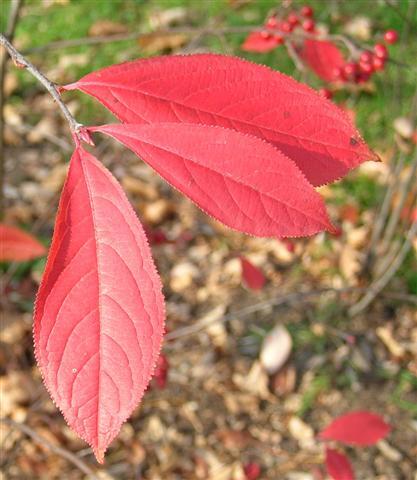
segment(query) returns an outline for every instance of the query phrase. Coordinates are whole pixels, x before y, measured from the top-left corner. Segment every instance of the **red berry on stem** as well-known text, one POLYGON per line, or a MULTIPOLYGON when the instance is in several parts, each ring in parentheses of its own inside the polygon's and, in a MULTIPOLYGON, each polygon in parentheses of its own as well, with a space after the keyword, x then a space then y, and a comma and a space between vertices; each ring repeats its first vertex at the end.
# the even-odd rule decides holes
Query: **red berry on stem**
POLYGON ((389 44, 395 44, 398 40, 398 34, 396 30, 389 30, 385 32, 384 37, 385 42, 389 44))
POLYGON ((373 54, 371 52, 367 51, 363 51, 360 56, 359 61, 361 63, 371 63, 373 58, 373 54))
POLYGON ((318 90, 318 93, 323 97, 329 99, 331 99, 333 95, 331 91, 330 90, 325 88, 322 88, 318 90))
POLYGON ((282 35, 278 33, 276 34, 274 34, 274 38, 277 44, 278 45, 282 45, 284 43, 284 39, 283 35, 282 35))
POLYGON ((312 17, 314 13, 314 12, 311 6, 306 5, 302 7, 300 12, 302 16, 307 17, 312 17))
POLYGON ((271 36, 271 34, 267 31, 261 31, 261 37, 265 39, 269 39, 271 36))
POLYGON ((384 69, 385 65, 385 59, 383 59, 378 57, 374 57, 373 59, 373 63, 372 64, 375 71, 381 71, 384 69))
POLYGON ((388 50, 386 46, 382 44, 376 44, 374 47, 374 52, 377 57, 383 59, 387 59, 388 57, 388 50))
POLYGON ((315 28, 315 24, 314 20, 313 20, 309 18, 304 21, 302 25, 303 30, 307 32, 313 32, 315 28))
POLYGON ((366 63, 362 62, 359 64, 360 70, 360 71, 366 74, 370 74, 373 73, 374 69, 373 64, 371 63, 366 63))
POLYGON ((343 70, 344 74, 347 78, 351 78, 355 76, 358 70, 358 66, 357 64, 353 62, 349 62, 344 65, 343 70))
POLYGON ((293 28, 293 27, 288 21, 284 21, 280 26, 280 29, 284 32, 288 33, 292 32, 293 28))
POLYGON ((339 67, 337 67, 333 69, 333 75, 334 79, 339 80, 345 80, 345 78, 343 68, 339 67))
POLYGON ((270 29, 274 29, 277 28, 278 24, 278 22, 275 16, 271 16, 267 21, 265 24, 266 27, 270 29))
POLYGON ((294 27, 295 26, 299 23, 299 20, 297 14, 293 12, 292 12, 288 15, 287 19, 288 23, 294 27))

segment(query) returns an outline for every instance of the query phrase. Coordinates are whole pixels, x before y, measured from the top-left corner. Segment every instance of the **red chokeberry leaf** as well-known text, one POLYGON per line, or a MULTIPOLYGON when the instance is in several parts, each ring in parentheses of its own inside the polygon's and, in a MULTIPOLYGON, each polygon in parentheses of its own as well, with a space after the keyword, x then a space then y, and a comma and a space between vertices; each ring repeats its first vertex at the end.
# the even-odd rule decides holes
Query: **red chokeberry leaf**
POLYGON ((194 124, 163 123, 150 125, 114 124, 91 128, 91 131, 99 131, 110 135, 131 149, 172 185, 186 195, 203 210, 231 228, 260 237, 285 237, 308 236, 323 230, 333 231, 334 227, 329 222, 323 201, 293 162, 271 145, 255 137, 225 128, 194 124))
POLYGON ((240 259, 242 270, 242 278, 245 284, 249 288, 253 290, 261 290, 265 283, 265 277, 261 269, 254 265, 247 259, 241 256, 240 259))
POLYGON ((36 300, 34 319, 34 335, 35 353, 46 387, 71 428, 92 447, 99 462, 103 461, 104 452, 140 400, 149 382, 160 351, 164 327, 164 304, 160 282, 143 229, 120 186, 112 175, 91 154, 78 147, 72 157, 68 174, 61 198, 51 247, 44 276, 36 300))
POLYGON ((327 471, 330 476, 333 480, 354 480, 355 476, 352 467, 348 458, 342 453, 330 448, 326 448, 326 459, 325 459, 327 471))
POLYGON ((295 162, 311 183, 316 186, 341 178, 350 170, 366 160, 374 160, 378 157, 368 148, 351 122, 337 106, 318 95, 313 89, 271 69, 235 57, 210 54, 197 54, 186 56, 170 56, 139 60, 109 67, 87 75, 77 82, 66 86, 66 90, 78 89, 95 97, 124 123, 149 124, 170 122, 203 124, 225 127, 256 136, 271 143, 295 162))
POLYGON ((31 235, 15 227, 3 224, 0 224, 0 261, 27 261, 45 255, 47 251, 45 247, 35 238, 31 235))
POLYGON ((339 72, 342 72, 345 61, 341 52, 333 42, 313 39, 306 39, 301 54, 302 58, 319 77, 328 82, 339 80, 339 72))
POLYGON ((281 42, 274 35, 263 32, 256 31, 250 33, 241 46, 242 50, 251 52, 264 53, 268 52, 276 48, 281 42))
POLYGON ((332 440, 339 441, 345 444, 349 445, 368 446, 373 445, 386 436, 390 432, 391 428, 380 416, 374 413, 366 411, 354 411, 341 416, 332 421, 329 426, 324 429, 318 436, 323 440, 332 440))

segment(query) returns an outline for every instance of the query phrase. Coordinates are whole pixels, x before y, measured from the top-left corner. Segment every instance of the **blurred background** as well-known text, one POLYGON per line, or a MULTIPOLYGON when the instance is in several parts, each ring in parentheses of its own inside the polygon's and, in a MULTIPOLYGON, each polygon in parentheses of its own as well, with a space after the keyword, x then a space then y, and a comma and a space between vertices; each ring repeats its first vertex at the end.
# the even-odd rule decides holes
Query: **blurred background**
MULTIPOLYGON (((301 15, 302 1, 206 0, 125 1, 109 0, 0 0, 0 30, 13 38, 13 44, 53 82, 66 85, 92 70, 133 59, 164 54, 206 52, 234 54, 285 73, 316 88, 346 111, 382 162, 366 162, 340 182, 320 188, 334 222, 340 227, 339 235, 320 234, 308 239, 257 239, 233 232, 210 218, 161 180, 150 168, 113 140, 97 136, 95 155, 117 176, 148 232, 154 257, 162 276, 167 305, 167 337, 157 375, 143 401, 109 449, 104 467, 96 463, 90 449, 69 430, 45 389, 34 361, 31 330, 33 302, 46 262, 45 257, 23 262, 2 262, 0 356, 1 421, 0 438, 2 479, 208 479, 212 480, 269 479, 308 480, 325 479, 323 446, 314 436, 338 415, 354 410, 372 410, 393 426, 391 435, 374 447, 347 449, 358 479, 415 479, 417 450, 417 204, 417 129, 417 2, 413 0, 308 1, 314 16, 301 15), (389 56, 373 74, 324 80, 319 67, 303 55, 296 38, 312 31, 303 22, 313 17, 316 29, 335 43, 347 61, 359 62, 359 55, 379 42, 387 45, 389 56), (245 43, 252 31, 263 32, 263 41, 272 40, 264 25, 271 17, 285 22, 292 13, 297 19, 283 44, 262 53, 245 43), (395 43, 383 39, 388 29, 399 33, 395 43)), ((50 96, 27 72, 15 68, 2 52, 2 95, 1 162, 4 168, 3 222, 29 232, 47 248, 51 239, 55 214, 72 147, 68 127, 50 96)), ((110 113, 84 94, 69 91, 62 97, 81 124, 100 124, 114 121, 110 113)))

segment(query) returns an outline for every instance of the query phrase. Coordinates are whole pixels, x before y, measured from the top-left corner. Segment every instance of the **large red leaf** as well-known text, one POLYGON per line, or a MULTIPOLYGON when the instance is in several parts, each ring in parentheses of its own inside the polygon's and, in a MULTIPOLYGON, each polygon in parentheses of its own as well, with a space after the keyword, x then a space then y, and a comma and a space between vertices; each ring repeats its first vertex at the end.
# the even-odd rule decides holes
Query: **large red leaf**
POLYGON ((337 418, 326 428, 318 436, 323 440, 335 440, 349 445, 368 446, 374 444, 386 436, 392 428, 378 415, 367 411, 356 411, 341 416, 337 418))
POLYGON ((77 82, 63 88, 67 90, 79 89, 95 97, 125 123, 147 123, 170 122, 206 124, 226 127, 257 136, 272 143, 298 165, 311 183, 317 186, 340 178, 362 162, 377 158, 363 141, 347 115, 335 105, 322 97, 310 88, 276 71, 235 57, 209 54, 198 54, 187 56, 173 56, 139 60, 109 67, 87 75, 77 82))
POLYGON ((261 237, 307 236, 326 229, 334 231, 328 219, 324 204, 320 196, 306 180, 295 164, 271 145, 257 138, 224 128, 192 124, 167 123, 146 125, 118 124, 96 127, 89 129, 109 134, 129 147, 170 183, 190 198, 205 211, 231 228, 261 237))
POLYGON ((0 261, 27 261, 45 255, 46 251, 45 247, 35 238, 29 234, 17 228, 9 226, 4 224, 0 224, 0 261))
POLYGON ((310 39, 306 39, 301 54, 302 58, 319 77, 328 82, 339 80, 338 71, 344 66, 345 61, 341 52, 335 44, 329 41, 310 39))
POLYGON ((78 147, 72 158, 66 182, 61 197, 54 234, 45 272, 36 300, 34 322, 35 354, 47 388, 69 424, 93 449, 98 460, 103 461, 104 452, 141 398, 148 384, 159 354, 164 326, 164 305, 160 282, 143 229, 117 181, 94 157, 78 147))
POLYGON ((355 476, 352 467, 348 458, 343 454, 335 450, 330 448, 326 448, 326 467, 329 474, 333 480, 354 480, 355 476))

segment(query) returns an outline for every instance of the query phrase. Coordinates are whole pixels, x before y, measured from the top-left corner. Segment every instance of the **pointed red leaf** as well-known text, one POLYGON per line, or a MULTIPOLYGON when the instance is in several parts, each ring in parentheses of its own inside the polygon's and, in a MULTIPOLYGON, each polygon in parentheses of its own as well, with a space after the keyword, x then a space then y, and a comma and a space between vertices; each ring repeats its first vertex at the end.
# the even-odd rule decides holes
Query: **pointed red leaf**
POLYGON ((355 476, 351 465, 349 459, 345 455, 341 453, 336 450, 330 448, 326 448, 326 467, 329 474, 333 480, 354 480, 355 476))
POLYGON ((338 73, 345 63, 345 61, 341 52, 335 44, 329 41, 310 39, 306 39, 301 54, 302 58, 319 77, 328 82, 335 81, 339 79, 338 73))
POLYGON ((250 33, 247 37, 242 45, 242 50, 247 51, 261 53, 265 53, 270 51, 276 48, 280 42, 272 35, 268 35, 266 36, 264 32, 255 31, 250 33))
POLYGON ((63 88, 68 90, 79 89, 95 97, 125 123, 149 123, 170 122, 203 124, 226 127, 257 136, 273 144, 296 163, 313 185, 320 185, 342 177, 351 169, 365 161, 377 158, 364 142, 346 114, 334 104, 323 98, 315 91, 289 77, 265 67, 234 57, 208 54, 185 56, 170 56, 139 60, 109 67, 87 75, 77 82, 63 88))
POLYGON ((9 226, 4 224, 0 224, 0 261, 28 261, 46 254, 46 248, 35 238, 31 235, 15 227, 9 226))
POLYGON ((244 282, 249 288, 254 290, 258 290, 262 289, 265 283, 265 277, 262 271, 257 267, 250 262, 250 261, 243 257, 239 257, 241 262, 242 270, 242 277, 244 282))
POLYGON ((53 239, 43 279, 37 296, 34 319, 35 354, 47 388, 53 399, 64 415, 67 422, 93 449, 98 461, 102 462, 105 450, 140 400, 149 382, 160 351, 164 325, 164 305, 160 282, 143 229, 120 186, 111 174, 91 155, 79 147, 73 155, 60 202, 53 239))
POLYGON ((323 440, 335 440, 350 445, 368 446, 374 444, 385 437, 392 428, 378 415, 367 411, 356 411, 341 416, 337 418, 326 428, 318 436, 323 440))
POLYGON ((323 202, 320 196, 306 180, 295 164, 271 145, 257 138, 224 128, 192 124, 169 123, 148 125, 115 124, 91 128, 92 131, 100 131, 115 138, 130 148, 152 167, 172 185, 190 198, 203 210, 233 229, 259 236, 307 236, 326 229, 332 231, 323 202))

